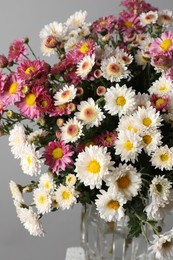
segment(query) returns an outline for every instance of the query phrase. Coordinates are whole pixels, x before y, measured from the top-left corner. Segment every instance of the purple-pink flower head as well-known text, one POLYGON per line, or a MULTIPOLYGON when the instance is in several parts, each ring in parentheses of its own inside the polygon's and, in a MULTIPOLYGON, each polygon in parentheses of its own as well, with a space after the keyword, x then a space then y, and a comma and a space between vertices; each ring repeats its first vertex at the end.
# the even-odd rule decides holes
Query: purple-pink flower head
POLYGON ((8 58, 9 62, 18 62, 18 61, 23 59, 27 54, 26 46, 25 45, 23 40, 17 39, 19 40, 12 41, 14 42, 10 45, 8 53, 8 58))

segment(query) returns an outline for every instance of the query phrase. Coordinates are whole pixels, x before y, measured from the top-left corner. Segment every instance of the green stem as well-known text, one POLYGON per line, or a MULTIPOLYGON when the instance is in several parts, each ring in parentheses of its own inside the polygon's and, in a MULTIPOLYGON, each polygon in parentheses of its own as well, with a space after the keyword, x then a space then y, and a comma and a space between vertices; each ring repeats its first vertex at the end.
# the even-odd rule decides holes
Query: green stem
POLYGON ((30 43, 26 43, 29 49, 36 60, 37 60, 37 58, 35 54, 29 44, 30 43))

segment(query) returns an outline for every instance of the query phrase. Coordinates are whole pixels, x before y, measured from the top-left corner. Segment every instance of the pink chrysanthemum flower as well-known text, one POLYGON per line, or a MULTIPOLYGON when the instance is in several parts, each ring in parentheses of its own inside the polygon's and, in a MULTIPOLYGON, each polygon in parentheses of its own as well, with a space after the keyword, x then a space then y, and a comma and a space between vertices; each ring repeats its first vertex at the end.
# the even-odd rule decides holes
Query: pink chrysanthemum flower
POLYGON ((84 59, 84 56, 88 55, 93 56, 91 55, 95 53, 95 48, 96 50, 95 42, 91 39, 87 39, 89 40, 81 41, 80 42, 76 44, 75 48, 69 51, 66 56, 67 60, 70 59, 70 60, 73 64, 77 64, 83 57, 84 59))
POLYGON ((164 72, 166 71, 173 66, 173 60, 171 56, 163 55, 165 54, 159 55, 159 54, 157 55, 153 57, 152 57, 151 61, 151 65, 154 67, 157 72, 164 72))
POLYGON ((36 100, 37 106, 40 111, 41 114, 46 113, 48 113, 49 109, 50 110, 52 102, 52 98, 51 97, 47 92, 48 91, 44 91, 39 95, 38 96, 36 100))
POLYGON ((52 105, 51 110, 50 108, 49 115, 50 117, 54 116, 58 116, 67 115, 71 114, 71 112, 68 108, 68 103, 64 104, 63 104, 55 106, 52 105))
POLYGON ((40 101, 40 97, 41 97, 47 93, 43 87, 41 86, 38 86, 31 88, 29 92, 18 102, 16 102, 16 105, 19 109, 21 114, 28 118, 32 119, 39 118, 43 112, 42 108, 41 110, 40 107, 40 103, 38 106, 38 101, 40 101))
POLYGON ((23 40, 17 39, 19 40, 12 41, 14 42, 10 45, 8 54, 8 58, 9 62, 13 62, 11 61, 17 62, 23 58, 23 57, 27 55, 26 47, 23 40))
POLYGON ((9 105, 11 105, 20 100, 21 96, 23 96, 23 94, 21 90, 22 84, 21 86, 21 82, 17 80, 15 73, 11 74, 6 78, 6 81, 4 85, 4 90, 2 94, 1 95, 2 99, 4 104, 9 105))
POLYGON ((154 11, 159 10, 157 8, 148 3, 147 3, 143 0, 125 0, 121 2, 121 6, 127 7, 131 12, 136 13, 136 12, 138 13, 147 12, 151 10, 152 11, 154 11))
POLYGON ((121 33, 122 32, 126 34, 128 34, 133 32, 140 33, 138 32, 142 33, 144 30, 140 24, 140 22, 138 14, 133 14, 129 11, 125 11, 121 13, 118 21, 118 27, 121 33))
MULTIPOLYGON (((172 67, 167 71, 166 76, 167 77, 171 80, 173 81, 173 67, 172 67)), ((173 64, 172 63, 172 65, 173 65, 173 64)))
POLYGON ((112 32, 112 31, 115 27, 115 25, 117 21, 115 16, 111 15, 110 16, 104 17, 102 17, 97 20, 91 25, 91 29, 94 33, 98 33, 103 31, 112 32))
POLYGON ((36 85, 45 83, 46 78, 47 80, 48 71, 49 73, 49 68, 44 61, 36 60, 32 61, 28 59, 28 60, 23 61, 17 69, 17 74, 18 78, 22 80, 23 81, 29 81, 34 79, 34 84, 36 85))
POLYGON ((104 146, 106 147, 110 147, 114 145, 115 143, 116 138, 117 140, 117 134, 116 132, 112 132, 106 131, 106 133, 101 134, 96 137, 95 139, 95 143, 98 145, 104 146))
POLYGON ((150 101, 152 106, 157 109, 155 110, 157 111, 166 112, 167 110, 169 99, 170 99, 169 96, 160 96, 156 94, 152 94, 150 101))
POLYGON ((150 53, 153 58, 153 56, 162 55, 166 55, 171 58, 173 54, 173 32, 169 31, 165 31, 167 32, 162 33, 160 38, 158 38, 154 39, 149 48, 150 53))
POLYGON ((62 141, 51 141, 53 142, 49 142, 49 143, 45 148, 43 155, 45 158, 45 164, 49 166, 54 173, 55 171, 58 175, 58 173, 60 169, 64 171, 69 164, 73 163, 72 156, 74 152, 71 150, 72 146, 71 145, 67 145, 62 141))

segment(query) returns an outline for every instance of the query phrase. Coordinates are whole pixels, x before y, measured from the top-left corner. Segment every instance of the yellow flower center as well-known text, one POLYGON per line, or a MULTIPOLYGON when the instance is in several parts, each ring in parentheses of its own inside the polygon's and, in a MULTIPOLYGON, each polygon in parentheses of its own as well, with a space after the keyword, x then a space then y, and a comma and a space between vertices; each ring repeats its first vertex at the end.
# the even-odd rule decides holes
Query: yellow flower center
POLYGON ((96 160, 91 160, 93 161, 89 161, 91 162, 89 163, 87 168, 89 172, 93 173, 94 174, 98 174, 100 171, 100 167, 101 169, 100 163, 96 160))
POLYGON ((36 98, 35 94, 31 93, 30 93, 26 95, 25 101, 28 106, 33 106, 35 104, 35 100, 36 98))
POLYGON ((155 103, 155 104, 159 106, 160 105, 164 103, 164 99, 162 98, 158 98, 155 103))
POLYGON ((131 28, 132 28, 133 24, 131 21, 125 21, 124 24, 126 27, 131 28))
POLYGON ((56 148, 52 151, 52 155, 54 159, 59 159, 63 157, 63 152, 62 148, 58 147, 56 148))
POLYGON ((130 180, 128 175, 126 175, 122 177, 117 180, 118 187, 122 189, 124 189, 128 188, 131 183, 131 180, 130 180))
POLYGON ((160 155, 160 159, 163 161, 168 161, 169 160, 169 156, 168 153, 167 153, 160 155))
POLYGON ((17 82, 13 82, 10 86, 8 91, 10 95, 11 94, 15 94, 17 90, 18 84, 17 82))
POLYGON ((120 206, 119 202, 116 200, 110 200, 107 204, 107 206, 109 209, 118 210, 118 209, 120 206))
POLYGON ((64 191, 62 194, 63 199, 68 200, 70 197, 70 193, 68 191, 64 191))
POLYGON ((147 127, 151 125, 152 121, 150 118, 147 117, 143 119, 143 125, 147 126, 147 127))
POLYGON ((35 71, 35 67, 33 66, 28 67, 25 71, 25 74, 28 74, 26 75, 30 74, 30 73, 35 71))
POLYGON ((163 40, 160 45, 161 48, 165 51, 169 50, 172 44, 172 41, 169 39, 165 39, 167 40, 163 40))
POLYGON ((28 155, 27 160, 27 161, 30 166, 31 161, 31 157, 29 156, 28 155))
POLYGON ((47 102, 46 100, 42 100, 40 103, 40 104, 44 109, 46 107, 48 103, 47 102))
POLYGON ((130 125, 129 127, 128 125, 128 130, 131 130, 129 131, 133 130, 134 133, 137 133, 138 131, 138 129, 130 125))
POLYGON ((86 54, 89 50, 88 43, 86 42, 80 47, 80 51, 82 54, 86 54))
POLYGON ((44 186, 45 188, 45 189, 49 190, 50 188, 50 183, 47 181, 46 181, 44 186))
POLYGON ((105 140, 109 143, 110 142, 112 141, 112 138, 108 136, 107 136, 105 140))
POLYGON ((162 91, 166 91, 167 90, 167 86, 163 85, 164 86, 160 86, 159 90, 162 91))
POLYGON ((39 202, 40 204, 44 204, 45 200, 45 198, 42 194, 39 198, 39 202))
POLYGON ((128 151, 132 150, 133 146, 133 145, 128 139, 124 144, 125 149, 128 151))
POLYGON ((124 106, 126 104, 126 100, 123 96, 119 96, 116 100, 116 104, 119 106, 124 106))
POLYGON ((143 136, 143 142, 146 144, 150 144, 152 140, 152 137, 150 135, 147 135, 143 136))
POLYGON ((101 26, 106 25, 107 25, 107 20, 102 20, 100 23, 101 26))

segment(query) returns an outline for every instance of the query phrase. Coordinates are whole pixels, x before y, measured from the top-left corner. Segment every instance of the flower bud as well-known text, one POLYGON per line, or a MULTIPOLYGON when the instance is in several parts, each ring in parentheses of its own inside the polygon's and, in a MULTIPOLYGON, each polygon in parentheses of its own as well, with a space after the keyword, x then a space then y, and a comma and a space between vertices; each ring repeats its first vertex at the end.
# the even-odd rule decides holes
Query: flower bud
POLYGON ((4 68, 7 67, 8 63, 8 58, 7 60, 6 56, 2 55, 0 55, 0 68, 4 68))

